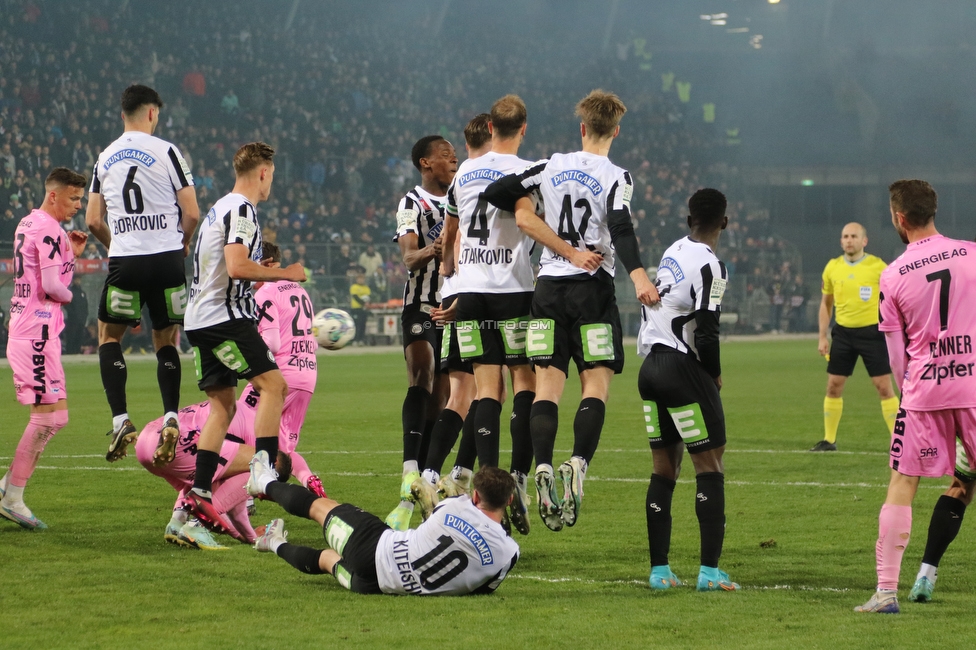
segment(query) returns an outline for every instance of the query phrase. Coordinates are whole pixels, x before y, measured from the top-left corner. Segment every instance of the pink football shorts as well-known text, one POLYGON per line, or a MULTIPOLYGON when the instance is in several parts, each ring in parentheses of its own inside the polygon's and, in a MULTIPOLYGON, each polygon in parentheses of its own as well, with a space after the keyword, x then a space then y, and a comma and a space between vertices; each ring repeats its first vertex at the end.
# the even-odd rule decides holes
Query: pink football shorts
POLYGON ((7 355, 12 370, 16 395, 19 402, 24 405, 53 404, 60 400, 67 398, 64 372, 61 360, 61 341, 57 338, 48 340, 34 339, 21 339, 11 338, 7 344, 7 355))
POLYGON ((956 440, 957 436, 967 454, 973 459, 976 449, 976 408, 962 408, 931 411, 909 411, 899 409, 891 439, 890 454, 890 467, 906 476, 937 477, 952 475, 956 461, 956 440))

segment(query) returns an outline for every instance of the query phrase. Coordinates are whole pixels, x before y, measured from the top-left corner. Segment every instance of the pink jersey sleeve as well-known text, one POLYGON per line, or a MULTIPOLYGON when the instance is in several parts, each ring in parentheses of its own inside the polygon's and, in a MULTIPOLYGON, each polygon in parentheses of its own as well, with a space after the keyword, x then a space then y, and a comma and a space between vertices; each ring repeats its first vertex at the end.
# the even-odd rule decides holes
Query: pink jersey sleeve
POLYGON ((317 376, 316 352, 317 343, 312 333, 313 307, 309 296, 299 284, 292 282, 281 282, 276 284, 268 283, 262 287, 262 291, 269 287, 276 307, 280 347, 275 359, 290 389, 296 389, 314 392, 317 376))
POLYGON ((906 379, 902 387, 902 407, 909 410, 922 411, 976 407, 976 296, 976 244, 954 240, 939 235, 910 244, 904 253, 882 273, 880 286, 879 329, 886 332, 902 332, 907 343, 906 350, 909 359, 906 379))
POLYGON ((11 317, 9 334, 11 338, 32 339, 47 339, 56 338, 64 328, 64 319, 60 303, 49 299, 43 290, 41 277, 43 268, 60 267, 60 280, 66 288, 71 283, 74 267, 74 257, 67 235, 56 220, 40 210, 34 210, 20 222, 15 232, 14 247, 15 283, 10 312, 11 317))

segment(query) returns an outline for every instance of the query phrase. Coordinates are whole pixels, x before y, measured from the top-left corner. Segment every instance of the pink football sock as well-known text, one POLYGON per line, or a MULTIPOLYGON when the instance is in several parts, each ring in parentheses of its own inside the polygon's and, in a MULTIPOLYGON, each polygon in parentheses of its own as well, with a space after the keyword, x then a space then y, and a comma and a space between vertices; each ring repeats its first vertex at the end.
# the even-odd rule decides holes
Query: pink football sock
POLYGON ((246 500, 248 495, 244 488, 250 473, 242 473, 220 481, 213 493, 213 505, 220 512, 226 514, 239 533, 249 542, 253 542, 257 537, 251 525, 246 510, 246 500))
POLYGON ((912 522, 912 511, 911 506, 901 506, 885 504, 882 508, 879 517, 879 535, 876 547, 878 590, 886 590, 897 591, 901 562, 910 537, 912 522))
POLYGON ((16 449, 14 459, 10 469, 10 484, 19 487, 24 487, 34 471, 45 447, 49 440, 62 428, 67 424, 68 418, 67 411, 56 411, 47 413, 33 413, 16 449))
POLYGON ((292 475, 304 486, 308 478, 313 475, 307 463, 301 455, 296 452, 290 452, 290 456, 292 463, 292 475))

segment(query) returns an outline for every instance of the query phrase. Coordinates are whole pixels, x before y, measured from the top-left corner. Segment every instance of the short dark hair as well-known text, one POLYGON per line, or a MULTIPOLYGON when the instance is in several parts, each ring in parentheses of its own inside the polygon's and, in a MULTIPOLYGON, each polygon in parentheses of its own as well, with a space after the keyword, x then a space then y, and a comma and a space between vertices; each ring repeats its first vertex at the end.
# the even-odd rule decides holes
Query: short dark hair
POLYGON ((896 181, 889 186, 890 198, 890 205, 894 211, 904 214, 908 224, 914 228, 922 228, 935 219, 937 208, 937 194, 931 185, 923 180, 903 180, 896 181))
POLYGON ((56 167, 48 175, 45 182, 45 187, 50 188, 53 186, 65 187, 64 186, 85 188, 87 185, 87 180, 85 176, 65 167, 56 167))
POLYGON ((256 168, 263 163, 268 164, 273 163, 273 159, 275 154, 275 149, 263 142, 254 142, 242 145, 234 155, 233 164, 236 175, 240 176, 247 173, 256 168))
POLYGON ((447 141, 440 135, 426 135, 416 142, 411 151, 411 156, 412 162, 418 171, 422 171, 420 163, 421 159, 430 156, 433 143, 440 141, 447 141))
POLYGON ((464 130, 464 135, 465 141, 470 149, 480 149, 491 140, 491 134, 488 128, 488 124, 491 120, 490 114, 486 113, 481 113, 470 120, 464 130))
POLYGON ((158 93, 153 89, 147 86, 138 84, 128 86, 123 92, 121 99, 121 107, 124 114, 128 116, 132 116, 142 107, 148 105, 153 105, 159 108, 163 108, 163 103, 158 93))
POLYGON ((490 510, 498 510, 507 507, 516 487, 515 481, 511 474, 497 467, 481 467, 474 475, 472 485, 490 510))
POLYGON ((279 263, 281 259, 281 252, 279 247, 274 243, 267 241, 262 241, 262 251, 261 258, 266 260, 270 258, 272 262, 279 263))
POLYGON ((279 450, 276 460, 275 469, 278 474, 278 480, 286 483, 291 476, 293 471, 293 465, 290 454, 279 450))
POLYGON ((709 188, 705 188, 697 190, 688 201, 690 225, 706 231, 712 231, 721 227, 723 218, 726 216, 727 200, 724 194, 717 189, 709 188))
POLYGON ((514 137, 526 123, 527 117, 527 109, 522 99, 518 95, 510 94, 499 99, 492 105, 490 114, 493 131, 501 138, 505 139, 514 137))

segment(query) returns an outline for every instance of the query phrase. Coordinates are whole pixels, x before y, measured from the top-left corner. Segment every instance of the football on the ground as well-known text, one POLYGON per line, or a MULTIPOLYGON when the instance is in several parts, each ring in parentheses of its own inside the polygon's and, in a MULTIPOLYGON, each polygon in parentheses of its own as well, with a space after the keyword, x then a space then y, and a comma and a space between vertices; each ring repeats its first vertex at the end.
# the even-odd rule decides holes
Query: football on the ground
POLYGON ((338 309, 331 308, 320 311, 313 320, 313 333, 319 345, 330 350, 337 350, 346 346, 355 336, 355 324, 348 312, 338 309))

